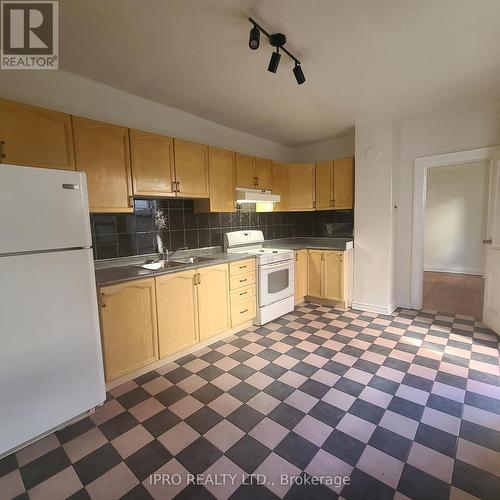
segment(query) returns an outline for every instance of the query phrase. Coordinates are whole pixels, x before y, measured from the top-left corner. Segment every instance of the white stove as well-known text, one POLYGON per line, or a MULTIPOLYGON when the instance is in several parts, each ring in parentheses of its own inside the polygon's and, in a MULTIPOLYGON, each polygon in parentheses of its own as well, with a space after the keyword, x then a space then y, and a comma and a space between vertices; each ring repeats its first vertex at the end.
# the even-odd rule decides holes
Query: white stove
POLYGON ((257 306, 257 316, 254 322, 259 326, 294 310, 294 254, 293 250, 263 247, 264 239, 262 231, 258 230, 228 232, 224 236, 224 248, 227 253, 243 253, 256 256, 257 262, 257 306))

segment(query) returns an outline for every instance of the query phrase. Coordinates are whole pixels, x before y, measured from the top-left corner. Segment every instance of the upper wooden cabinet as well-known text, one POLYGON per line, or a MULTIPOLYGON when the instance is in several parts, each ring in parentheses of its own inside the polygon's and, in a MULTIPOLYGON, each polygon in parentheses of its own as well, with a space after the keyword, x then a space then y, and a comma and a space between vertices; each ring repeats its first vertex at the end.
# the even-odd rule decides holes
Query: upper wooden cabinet
POLYGON ((175 170, 178 196, 189 198, 209 198, 208 152, 208 146, 179 139, 174 139, 174 148, 175 170))
POLYGON ((354 198, 354 158, 347 158, 339 160, 322 162, 316 164, 316 210, 331 210, 352 209, 354 198))
POLYGON ((133 205, 130 160, 129 134, 127 128, 79 117, 73 117, 73 125, 76 165, 78 171, 83 171, 87 173, 89 204, 90 212, 133 212, 133 205))
POLYGON ((272 169, 272 161, 267 159, 259 158, 255 158, 255 168, 256 188, 261 189, 265 189, 269 190, 273 188, 272 169))
POLYGON ((236 153, 236 183, 237 187, 260 189, 265 189, 269 190, 273 187, 272 164, 271 160, 256 157, 239 153, 236 153))
POLYGON ((218 148, 209 147, 209 183, 210 189, 209 210, 213 212, 235 212, 235 153, 231 151, 218 148))
POLYGON ((347 158, 334 161, 333 176, 333 209, 352 209, 354 205, 354 158, 347 158))
POLYGON ((315 165, 311 163, 304 164, 291 164, 288 166, 289 184, 289 211, 311 211, 315 209, 315 165))
POLYGON ((101 329, 106 380, 109 381, 130 372, 138 369, 158 359, 158 350, 155 284, 152 278, 100 288, 101 322, 101 329))
POLYGON ((239 153, 236 153, 235 159, 236 163, 236 186, 246 188, 255 188, 255 158, 256 157, 239 153))
POLYGON ((329 210, 333 209, 333 161, 327 161, 316 164, 316 178, 315 182, 316 186, 316 210, 329 210))
POLYGON ((141 196, 175 196, 175 178, 173 142, 172 138, 156 134, 130 129, 130 142, 132 173, 133 191, 134 195, 141 196))
POLYGON ((273 194, 280 195, 280 202, 274 204, 274 211, 280 212, 289 211, 289 184, 288 165, 283 163, 273 162, 272 164, 273 190, 273 194))
POLYGON ((48 168, 74 170, 75 166, 73 140, 71 129, 71 116, 67 114, 6 100, 0 98, 0 163, 31 166, 48 168))

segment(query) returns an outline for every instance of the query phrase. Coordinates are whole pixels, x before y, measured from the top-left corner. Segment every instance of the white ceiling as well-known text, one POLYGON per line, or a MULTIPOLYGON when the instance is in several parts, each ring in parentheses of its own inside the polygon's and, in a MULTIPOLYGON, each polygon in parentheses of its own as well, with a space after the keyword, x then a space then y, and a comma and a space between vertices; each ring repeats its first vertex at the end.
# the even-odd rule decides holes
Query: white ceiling
POLYGON ((67 70, 242 131, 290 146, 302 145, 346 133, 356 121, 383 116, 404 116, 476 106, 500 100, 500 0, 148 0, 60 0, 60 68, 67 70), (277 74, 268 73, 267 68, 272 49, 263 37, 258 51, 248 49, 249 16, 255 17, 270 32, 284 31, 288 40, 287 47, 302 61, 307 83, 298 87, 292 73, 292 62, 283 55, 277 74))

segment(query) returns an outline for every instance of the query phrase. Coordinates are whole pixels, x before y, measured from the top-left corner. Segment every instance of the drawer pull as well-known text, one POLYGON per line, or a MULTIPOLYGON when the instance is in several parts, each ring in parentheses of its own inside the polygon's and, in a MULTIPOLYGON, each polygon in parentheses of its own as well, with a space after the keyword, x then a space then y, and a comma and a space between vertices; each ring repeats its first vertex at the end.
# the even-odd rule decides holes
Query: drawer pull
POLYGON ((248 309, 243 309, 245 310, 240 311, 240 314, 244 314, 244 313, 248 312, 248 309))
POLYGON ((240 296, 245 295, 249 292, 247 291, 239 293, 240 296))
POLYGON ((239 266, 239 269, 244 269, 248 266, 246 265, 242 266, 239 266))
POLYGON ((248 281, 247 280, 247 278, 243 279, 240 279, 239 281, 240 283, 248 281))

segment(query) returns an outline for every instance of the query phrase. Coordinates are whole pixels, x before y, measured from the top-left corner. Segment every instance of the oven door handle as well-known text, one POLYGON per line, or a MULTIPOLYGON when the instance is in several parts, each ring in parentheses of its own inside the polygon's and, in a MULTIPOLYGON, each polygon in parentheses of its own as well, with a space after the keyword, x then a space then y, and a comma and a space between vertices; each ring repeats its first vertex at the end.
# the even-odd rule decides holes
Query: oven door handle
POLYGON ((293 260, 289 260, 276 262, 263 265, 259 267, 264 270, 282 267, 289 267, 293 264, 293 260))

